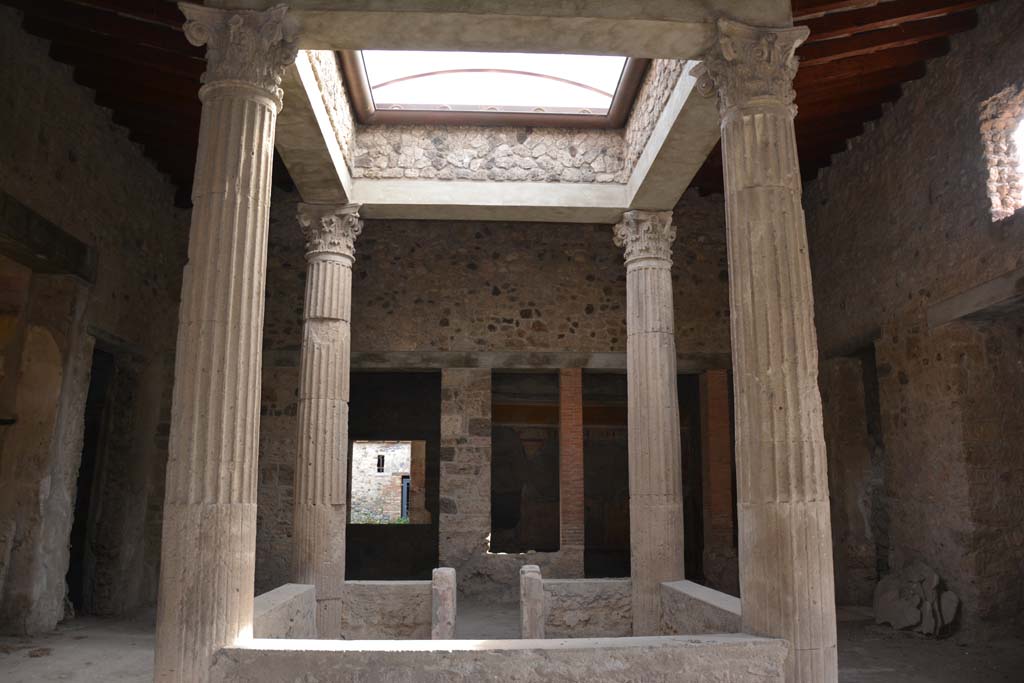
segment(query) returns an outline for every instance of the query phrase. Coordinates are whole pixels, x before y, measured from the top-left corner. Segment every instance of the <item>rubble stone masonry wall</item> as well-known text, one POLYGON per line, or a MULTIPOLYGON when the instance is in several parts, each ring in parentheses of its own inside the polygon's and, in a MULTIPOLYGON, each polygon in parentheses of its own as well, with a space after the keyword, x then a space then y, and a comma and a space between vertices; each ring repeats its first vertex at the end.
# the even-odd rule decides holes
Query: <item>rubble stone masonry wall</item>
MULTIPOLYGON (((74 83, 71 68, 49 59, 47 42, 29 36, 20 29, 21 13, 0 7, 0 102, 4 123, 0 130, 0 191, 95 250, 98 258, 97 280, 90 287, 66 275, 32 274, 24 309, 9 321, 25 331, 23 351, 6 355, 4 375, 35 366, 39 354, 58 371, 57 415, 45 418, 23 401, 16 424, 0 428, 0 577, 0 622, 6 630, 26 632, 50 629, 64 616, 65 582, 77 476, 82 449, 83 417, 93 345, 115 356, 115 371, 107 423, 114 434, 98 455, 90 538, 93 567, 87 574, 86 603, 96 613, 122 613, 141 603, 155 603, 154 543, 158 545, 169 401, 179 291, 188 230, 188 213, 174 208, 174 188, 102 108, 95 105, 92 92, 74 83)), ((43 397, 37 385, 21 397, 35 402, 43 397)))
POLYGON ((870 345, 885 320, 927 304, 941 301, 1024 265, 1024 212, 993 223, 988 187, 989 173, 980 121, 982 103, 1011 85, 1024 83, 1020 65, 1024 60, 1024 14, 1015 0, 1004 0, 979 8, 979 27, 953 39, 949 56, 929 62, 926 78, 904 85, 904 93, 879 122, 851 143, 851 149, 832 158, 832 165, 805 186, 804 200, 814 284, 816 322, 822 357, 844 355, 870 345))
MULTIPOLYGON (((963 602, 960 626, 971 630, 1019 621, 1022 571, 1021 500, 1020 322, 1007 314, 988 322, 959 322, 930 330, 924 317, 928 307, 1024 266, 1024 212, 994 222, 988 188, 989 172, 980 118, 984 101, 1024 81, 1023 13, 1015 0, 1005 0, 980 7, 978 29, 954 38, 949 56, 929 62, 927 77, 904 86, 904 96, 809 185, 804 198, 815 292, 818 338, 823 359, 852 354, 875 344, 885 468, 885 498, 889 522, 888 564, 893 571, 918 558, 933 567, 963 602)), ((833 382, 832 407, 859 404, 835 394, 845 383, 833 382)), ((858 416, 832 415, 825 428, 851 424, 858 416)), ((853 443, 852 435, 832 435, 828 444, 853 443)))
MULTIPOLYGON (((356 245, 353 272, 352 352, 451 351, 530 351, 625 352, 625 272, 621 250, 613 245, 611 226, 542 224, 367 220, 356 245)), ((287 559, 290 546, 301 312, 305 273, 302 242, 295 218, 296 194, 276 190, 272 201, 265 322, 257 554, 257 588, 267 591, 287 581, 287 559)), ((674 246, 673 278, 677 350, 680 354, 720 367, 728 366, 729 342, 728 293, 722 198, 687 193, 675 213, 680 232, 674 246)), ((506 571, 514 587, 521 558, 492 571, 506 571)))

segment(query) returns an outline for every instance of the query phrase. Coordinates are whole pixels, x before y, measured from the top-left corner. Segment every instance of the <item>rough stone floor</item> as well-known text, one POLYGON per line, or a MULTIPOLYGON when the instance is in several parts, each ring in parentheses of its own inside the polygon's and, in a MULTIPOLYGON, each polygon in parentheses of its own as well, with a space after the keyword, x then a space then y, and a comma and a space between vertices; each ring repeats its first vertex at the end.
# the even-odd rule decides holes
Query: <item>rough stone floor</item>
MULTIPOLYGON (((961 642, 956 638, 934 641, 877 627, 860 613, 845 612, 841 617, 839 628, 841 683, 1019 683, 1024 680, 1024 639, 1011 639, 977 645, 961 642)), ((130 619, 113 620, 83 617, 62 625, 52 634, 30 638, 0 637, 0 680, 4 683, 25 683, 43 681, 68 681, 96 683, 151 682, 154 620, 151 612, 130 619)), ((459 617, 463 622, 458 635, 463 638, 515 637, 518 628, 518 615, 513 605, 500 609, 497 621, 486 619, 486 605, 467 601, 465 606, 460 604, 459 617)))

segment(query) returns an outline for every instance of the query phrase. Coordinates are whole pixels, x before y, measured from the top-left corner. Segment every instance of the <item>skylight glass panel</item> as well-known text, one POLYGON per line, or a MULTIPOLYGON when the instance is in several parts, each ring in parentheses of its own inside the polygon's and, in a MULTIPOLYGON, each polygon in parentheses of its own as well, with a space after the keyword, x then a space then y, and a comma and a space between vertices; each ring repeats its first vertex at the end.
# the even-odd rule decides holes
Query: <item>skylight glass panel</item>
POLYGON ((619 56, 557 55, 507 53, 401 51, 362 51, 362 58, 374 105, 379 110, 442 111, 478 111, 592 114, 602 116, 608 113, 627 59, 619 56))

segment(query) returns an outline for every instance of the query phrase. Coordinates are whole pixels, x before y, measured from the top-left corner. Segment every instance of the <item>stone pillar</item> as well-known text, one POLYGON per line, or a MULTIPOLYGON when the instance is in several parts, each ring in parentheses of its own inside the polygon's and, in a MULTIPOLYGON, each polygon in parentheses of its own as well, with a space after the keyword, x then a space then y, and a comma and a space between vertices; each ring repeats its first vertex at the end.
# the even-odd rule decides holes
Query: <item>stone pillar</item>
POLYGON ((267 234, 276 117, 282 105, 280 75, 297 53, 283 5, 263 12, 222 10, 183 4, 185 37, 194 45, 207 45, 207 68, 199 94, 203 104, 196 168, 188 258, 184 273, 179 319, 169 456, 167 466, 155 666, 156 681, 207 682, 212 654, 221 647, 252 637, 260 386, 267 234))
POLYGON ((615 227, 615 244, 624 248, 627 273, 627 361, 630 540, 634 636, 660 634, 661 614, 661 582, 684 579, 684 542, 680 428, 671 272, 671 246, 676 234, 671 212, 628 211, 615 227))
POLYGON ((733 489, 733 457, 727 370, 716 369, 703 372, 700 378, 702 476, 703 522, 703 565, 706 585, 715 589, 735 596, 739 596, 737 555, 735 541, 735 507, 733 489))
POLYGON ((563 557, 565 571, 570 576, 584 577, 584 470, 582 396, 582 370, 578 368, 560 369, 559 388, 560 395, 559 408, 559 495, 560 517, 560 553, 563 557))
POLYGON ((829 506, 821 404, 817 383, 818 359, 800 173, 795 140, 792 81, 798 66, 794 51, 809 34, 806 27, 775 29, 751 27, 724 19, 718 21, 719 37, 700 69, 700 85, 706 92, 717 85, 721 115, 730 274, 731 331, 735 397, 740 574, 743 630, 748 633, 786 638, 792 651, 787 661, 787 681, 825 683, 837 681, 836 632, 829 506))
POLYGON ((454 568, 462 578, 464 595, 473 576, 481 577, 474 567, 487 557, 491 529, 491 370, 487 368, 444 368, 441 377, 441 440, 439 496, 439 564, 454 568))
POLYGON ((316 586, 317 628, 320 638, 341 639, 341 604, 345 570, 345 536, 347 520, 347 472, 351 290, 354 243, 362 228, 356 204, 337 206, 301 204, 297 215, 306 240, 307 270, 298 408, 298 451, 295 488, 292 575, 292 582, 316 586))
POLYGON ((535 565, 523 565, 520 569, 520 605, 521 639, 541 639, 545 637, 543 580, 539 566, 535 565))
POLYGON ((436 640, 449 640, 455 638, 457 607, 457 594, 456 573, 453 568, 442 567, 433 569, 432 576, 432 616, 431 639, 436 640))

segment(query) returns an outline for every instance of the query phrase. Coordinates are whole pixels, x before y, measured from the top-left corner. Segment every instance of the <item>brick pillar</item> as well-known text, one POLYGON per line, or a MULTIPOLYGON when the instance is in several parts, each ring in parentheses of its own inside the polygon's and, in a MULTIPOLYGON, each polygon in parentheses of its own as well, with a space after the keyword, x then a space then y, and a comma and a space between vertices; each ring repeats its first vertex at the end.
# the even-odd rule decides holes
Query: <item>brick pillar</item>
POLYGON ((559 494, 560 516, 560 550, 566 562, 566 569, 579 577, 583 577, 584 520, 584 466, 582 400, 582 370, 578 368, 560 370, 559 433, 559 494))
POLYGON ((738 595, 738 569, 734 527, 735 507, 733 492, 733 459, 729 401, 728 370, 709 370, 701 375, 700 380, 703 522, 704 541, 703 562, 705 581, 708 586, 733 595, 738 595))

